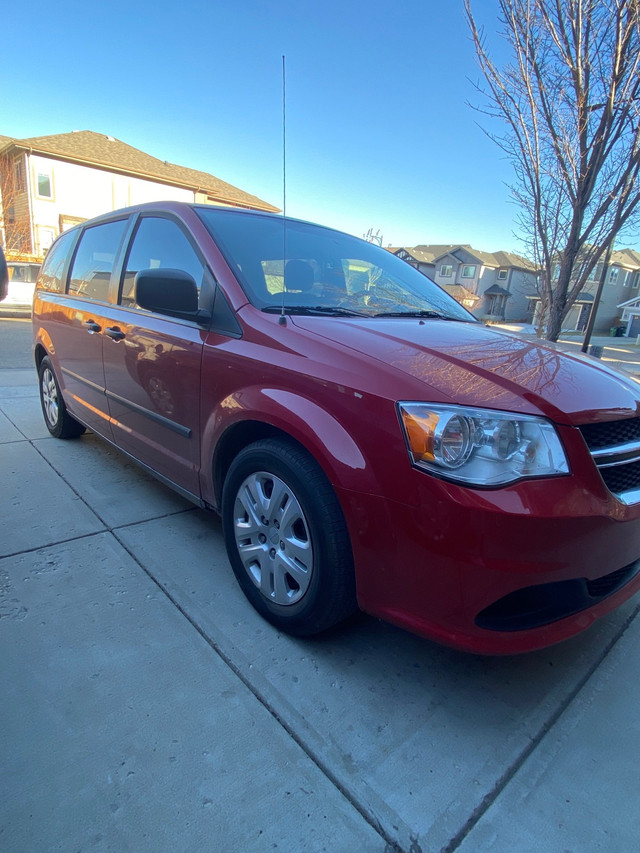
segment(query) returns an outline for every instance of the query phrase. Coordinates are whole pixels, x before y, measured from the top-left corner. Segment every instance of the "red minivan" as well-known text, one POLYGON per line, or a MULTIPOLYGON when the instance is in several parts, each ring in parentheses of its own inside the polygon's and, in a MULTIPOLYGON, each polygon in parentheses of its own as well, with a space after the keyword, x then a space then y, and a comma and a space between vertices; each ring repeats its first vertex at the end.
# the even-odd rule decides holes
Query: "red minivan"
POLYGON ((220 513, 231 566, 248 599, 275 627, 298 636, 322 632, 359 608, 436 641, 477 653, 517 653, 546 646, 580 632, 640 589, 640 388, 635 380, 592 360, 486 327, 421 273, 383 249, 337 231, 275 215, 167 201, 113 212, 64 232, 51 247, 38 278, 33 308, 34 350, 45 422, 54 437, 73 438, 90 428, 190 500, 220 513))

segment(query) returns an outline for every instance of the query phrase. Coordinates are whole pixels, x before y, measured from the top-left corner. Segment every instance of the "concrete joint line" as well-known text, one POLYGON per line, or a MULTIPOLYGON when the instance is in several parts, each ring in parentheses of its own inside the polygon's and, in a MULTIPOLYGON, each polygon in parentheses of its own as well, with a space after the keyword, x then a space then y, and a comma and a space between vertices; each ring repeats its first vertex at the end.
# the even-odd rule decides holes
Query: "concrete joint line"
POLYGON ((466 837, 494 803, 512 780, 521 768, 555 726, 565 712, 574 701, 622 638, 640 612, 639 604, 629 616, 617 633, 604 648, 595 661, 565 699, 540 728, 536 735, 513 763, 498 780, 492 790, 486 794, 481 803, 473 812, 460 830, 441 851, 441 853, 455 853, 466 837))
MULTIPOLYGON (((340 773, 335 772, 321 756, 319 746, 313 746, 314 732, 305 719, 280 696, 281 708, 267 698, 267 689, 259 685, 262 676, 256 672, 249 673, 249 661, 243 666, 233 661, 232 652, 236 649, 233 645, 227 650, 213 637, 208 634, 174 597, 164 584, 155 577, 120 538, 117 530, 111 530, 113 536, 134 561, 234 674, 303 751, 331 783, 385 842, 385 853, 423 853, 410 828, 373 792, 367 789, 368 796, 363 796, 349 786, 348 780, 343 780, 340 773), (404 843, 394 836, 388 827, 395 829, 404 843), (379 816, 386 812, 383 818, 379 816)), ((236 657, 245 659, 241 652, 237 651, 236 657)), ((341 762, 341 756, 337 753, 336 761, 341 762)))

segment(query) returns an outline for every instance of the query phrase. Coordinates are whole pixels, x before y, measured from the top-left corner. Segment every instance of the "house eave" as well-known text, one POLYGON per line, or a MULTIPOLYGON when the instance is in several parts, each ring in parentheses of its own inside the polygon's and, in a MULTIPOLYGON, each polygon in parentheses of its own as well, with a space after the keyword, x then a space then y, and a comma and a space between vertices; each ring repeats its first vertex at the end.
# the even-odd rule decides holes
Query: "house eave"
POLYGON ((206 195, 213 200, 220 203, 246 209, 254 209, 269 212, 280 212, 280 209, 256 198, 255 202, 237 199, 230 195, 221 195, 219 190, 211 187, 197 185, 193 182, 186 182, 160 174, 125 168, 91 159, 51 152, 43 148, 21 144, 19 140, 14 140, 2 150, 3 154, 9 153, 13 150, 54 160, 92 168, 118 175, 137 178, 206 195))

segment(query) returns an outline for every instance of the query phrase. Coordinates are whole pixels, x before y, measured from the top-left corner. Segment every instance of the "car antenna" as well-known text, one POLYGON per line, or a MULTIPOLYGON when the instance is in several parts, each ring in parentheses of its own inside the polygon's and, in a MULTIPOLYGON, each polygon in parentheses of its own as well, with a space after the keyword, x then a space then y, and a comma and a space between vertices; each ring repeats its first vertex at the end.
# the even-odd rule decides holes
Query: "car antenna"
POLYGON ((279 325, 286 325, 285 303, 286 289, 286 259, 287 255, 286 232, 286 63, 285 54, 282 57, 282 121, 283 119, 282 132, 283 162, 283 266, 282 289, 282 300, 281 313, 279 319, 279 325))

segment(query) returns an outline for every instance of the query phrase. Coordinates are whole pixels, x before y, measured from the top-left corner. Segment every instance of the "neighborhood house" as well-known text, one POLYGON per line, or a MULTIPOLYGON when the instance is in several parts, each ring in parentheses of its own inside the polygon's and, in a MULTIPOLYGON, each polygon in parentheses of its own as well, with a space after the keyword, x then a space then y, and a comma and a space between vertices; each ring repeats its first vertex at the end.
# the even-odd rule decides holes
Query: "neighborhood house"
POLYGON ((160 160, 110 136, 90 131, 76 131, 69 133, 20 139, 0 135, 0 238, 9 261, 40 262, 56 237, 70 227, 102 213, 140 203, 162 200, 186 201, 276 212, 276 207, 210 174, 160 160))

